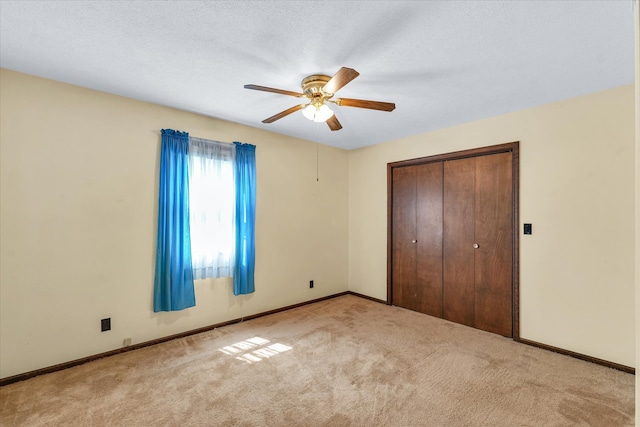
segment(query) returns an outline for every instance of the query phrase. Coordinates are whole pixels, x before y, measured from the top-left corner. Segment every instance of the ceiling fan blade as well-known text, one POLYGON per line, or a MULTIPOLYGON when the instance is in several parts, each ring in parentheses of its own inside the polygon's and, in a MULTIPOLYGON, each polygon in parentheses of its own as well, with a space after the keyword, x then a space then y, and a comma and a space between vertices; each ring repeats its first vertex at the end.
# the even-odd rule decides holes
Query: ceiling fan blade
POLYGON ((323 88, 323 91, 329 93, 334 94, 348 83, 360 75, 356 70, 350 68, 342 67, 326 84, 323 88))
POLYGON ((292 113, 302 109, 305 105, 300 104, 283 111, 262 121, 262 123, 271 123, 284 117, 292 113))
POLYGON ((364 100, 345 98, 339 98, 334 101, 336 105, 343 106, 362 108, 385 111, 389 112, 395 110, 395 104, 393 103, 374 101, 368 100, 364 100))
POLYGON ((342 126, 337 118, 334 113, 326 122, 327 124, 332 131, 336 131, 342 129, 342 126))
POLYGON ((301 93, 290 91, 273 88, 262 86, 250 84, 244 86, 245 89, 249 89, 269 92, 286 95, 297 97, 300 97, 304 95, 301 93))

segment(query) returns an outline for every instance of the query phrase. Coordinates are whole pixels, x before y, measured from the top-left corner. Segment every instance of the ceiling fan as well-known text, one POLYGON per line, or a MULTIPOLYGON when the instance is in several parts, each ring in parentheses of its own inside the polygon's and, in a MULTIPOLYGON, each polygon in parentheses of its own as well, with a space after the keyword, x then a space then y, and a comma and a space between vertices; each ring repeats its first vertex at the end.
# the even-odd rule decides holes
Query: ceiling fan
POLYGON ((343 67, 332 77, 321 75, 311 75, 302 79, 302 93, 250 84, 244 86, 244 88, 269 92, 292 96, 300 98, 306 98, 309 102, 305 104, 299 104, 281 112, 262 121, 262 123, 271 123, 301 109, 304 117, 317 122, 326 122, 332 131, 340 130, 342 126, 331 109, 325 104, 333 103, 339 106, 357 107, 390 112, 396 108, 394 103, 346 98, 331 99, 337 91, 356 78, 359 74, 355 69, 343 67))

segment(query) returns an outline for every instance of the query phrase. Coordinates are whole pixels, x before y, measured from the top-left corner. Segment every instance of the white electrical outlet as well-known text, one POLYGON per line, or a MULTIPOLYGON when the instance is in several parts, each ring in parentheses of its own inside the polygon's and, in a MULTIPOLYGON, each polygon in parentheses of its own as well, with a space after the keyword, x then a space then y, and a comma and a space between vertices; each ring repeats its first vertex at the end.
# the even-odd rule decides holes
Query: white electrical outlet
POLYGON ((130 346, 132 342, 132 339, 130 338, 125 338, 123 342, 123 346, 130 346))

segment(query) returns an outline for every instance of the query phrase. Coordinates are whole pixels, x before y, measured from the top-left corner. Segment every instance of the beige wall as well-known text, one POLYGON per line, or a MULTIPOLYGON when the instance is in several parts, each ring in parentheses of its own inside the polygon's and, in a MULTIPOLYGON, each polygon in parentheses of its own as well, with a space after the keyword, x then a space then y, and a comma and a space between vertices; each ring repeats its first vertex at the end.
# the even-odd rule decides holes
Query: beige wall
POLYGON ((533 223, 533 235, 520 237, 520 337, 629 366, 635 366, 634 279, 634 96, 633 84, 606 91, 352 151, 349 155, 349 290, 386 300, 387 163, 407 159, 520 140, 520 223, 533 223))
MULTIPOLYGON (((634 0, 634 23, 635 45, 635 134, 636 141, 635 148, 635 193, 636 197, 635 214, 635 274, 636 292, 635 296, 636 304, 636 325, 640 325, 640 222, 640 0, 634 0)), ((640 426, 640 414, 638 410, 640 407, 640 376, 636 373, 636 426, 640 426)), ((640 367, 640 327, 636 327, 636 367, 640 367)))
POLYGON ((347 202, 348 152, 325 146, 319 146, 320 181, 316 182, 316 144, 256 129, 0 69, 0 378, 119 348, 128 336, 137 343, 344 291, 348 288, 347 202), (229 142, 240 141, 257 145, 257 236, 256 293, 234 298, 229 279, 196 281, 197 307, 175 313, 152 313, 160 128, 186 130, 190 135, 229 142), (100 333, 100 318, 112 318, 112 331, 100 333), (308 282, 315 279, 315 289, 309 289, 308 282))

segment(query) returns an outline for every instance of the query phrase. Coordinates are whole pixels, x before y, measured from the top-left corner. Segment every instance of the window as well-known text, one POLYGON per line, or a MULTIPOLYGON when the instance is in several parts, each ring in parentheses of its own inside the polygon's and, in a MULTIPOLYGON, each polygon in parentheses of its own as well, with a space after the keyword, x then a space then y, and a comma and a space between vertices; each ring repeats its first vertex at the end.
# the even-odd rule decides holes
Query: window
POLYGON ((192 264, 194 279, 201 279, 233 276, 235 245, 235 220, 234 149, 233 145, 191 137, 189 137, 189 208, 192 264))

